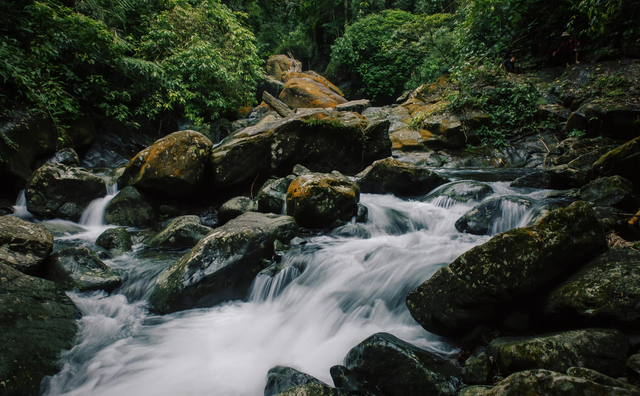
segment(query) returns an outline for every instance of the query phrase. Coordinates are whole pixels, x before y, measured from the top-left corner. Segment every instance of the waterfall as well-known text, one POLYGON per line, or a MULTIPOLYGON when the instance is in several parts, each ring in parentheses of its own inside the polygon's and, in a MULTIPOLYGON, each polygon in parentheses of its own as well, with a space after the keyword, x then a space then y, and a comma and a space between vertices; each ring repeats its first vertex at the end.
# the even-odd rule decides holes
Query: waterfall
POLYGON ((24 189, 20 191, 20 192, 17 198, 16 203, 13 207, 14 211, 13 215, 20 218, 27 219, 34 217, 27 209, 27 203, 24 189))
POLYGON ((92 201, 82 215, 79 223, 84 226, 96 227, 105 225, 104 216, 105 209, 108 203, 114 198, 118 191, 117 183, 110 184, 107 180, 105 182, 107 193, 106 197, 99 198, 92 201))
POLYGON ((492 225, 488 235, 494 235, 518 227, 522 227, 527 225, 528 220, 530 220, 531 216, 525 216, 526 213, 531 213, 532 211, 530 207, 522 204, 505 199, 502 199, 500 203, 501 207, 501 214, 492 225), (524 219, 526 223, 522 224, 524 219))

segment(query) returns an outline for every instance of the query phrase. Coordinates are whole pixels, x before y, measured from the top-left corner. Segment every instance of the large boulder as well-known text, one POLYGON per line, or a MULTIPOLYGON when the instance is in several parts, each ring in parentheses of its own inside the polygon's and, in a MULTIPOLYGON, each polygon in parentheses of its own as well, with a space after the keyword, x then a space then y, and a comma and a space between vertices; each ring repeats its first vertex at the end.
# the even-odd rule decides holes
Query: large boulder
POLYGON ((454 364, 431 352, 419 348, 386 333, 377 333, 368 338, 349 351, 344 360, 344 366, 351 370, 355 376, 367 382, 376 388, 384 395, 393 396, 418 395, 422 394, 435 396, 456 395, 462 384, 462 373, 454 364))
POLYGON ((504 337, 493 340, 487 349, 488 353, 494 360, 503 375, 508 375, 520 371, 532 369, 544 369, 562 372, 573 366, 589 368, 611 376, 621 375, 624 371, 629 347, 627 339, 621 331, 612 329, 583 329, 536 336, 516 337, 504 337))
POLYGON ((384 194, 389 193, 399 196, 412 196, 423 195, 429 192, 435 188, 448 182, 449 181, 432 171, 423 167, 412 164, 403 163, 391 157, 377 161, 356 176, 356 181, 362 193, 384 194))
POLYGON ((580 190, 580 199, 591 202, 598 206, 612 206, 630 212, 635 212, 640 205, 634 194, 634 189, 632 183, 619 176, 616 175, 608 177, 602 177, 584 186, 580 190))
POLYGON ((72 247, 59 250, 50 256, 42 271, 42 277, 58 284, 65 290, 72 290, 76 289, 80 291, 99 290, 111 291, 121 284, 121 278, 110 268, 103 262, 98 257, 95 253, 85 247, 72 247))
POLYGON ((80 312, 62 289, 52 282, 39 278, 31 277, 0 263, 0 347, 0 392, 4 395, 38 395, 41 381, 44 376, 54 374, 58 371, 57 358, 61 351, 72 347, 77 328, 76 319, 80 317, 80 312))
POLYGON ((235 133, 222 144, 212 150, 211 159, 214 176, 214 186, 220 189, 235 185, 244 185, 249 186, 258 174, 290 174, 294 165, 300 164, 316 172, 330 172, 334 170, 349 174, 360 172, 373 161, 390 156, 391 152, 390 147, 384 143, 389 137, 385 134, 387 123, 370 123, 363 117, 356 113, 325 110, 317 110, 312 112, 246 128, 235 133))
POLYGON ((319 380, 305 373, 303 373, 292 368, 280 366, 276 366, 267 372, 267 383, 265 387, 264 396, 275 396, 281 394, 287 390, 298 386, 312 383, 325 386, 329 386, 319 380))
POLYGON ((132 249, 133 243, 131 236, 124 227, 119 227, 117 228, 111 228, 103 232, 97 239, 95 243, 99 246, 116 254, 121 254, 132 249))
POLYGON ((339 174, 330 174, 310 173, 299 176, 291 182, 286 195, 286 211, 287 215, 293 216, 301 226, 312 228, 320 228, 328 226, 337 221, 348 221, 357 214, 360 191, 356 183, 339 174))
POLYGON ((478 235, 493 235, 516 227, 520 218, 534 203, 530 200, 517 196, 503 196, 501 197, 487 199, 473 208, 456 221, 455 226, 458 231, 478 235))
POLYGON ((8 216, 2 216, 0 219, 0 264, 8 265, 14 269, 27 274, 34 274, 52 251, 54 240, 53 235, 42 226, 24 221, 16 217, 8 216))
POLYGON ((331 108, 347 102, 345 98, 333 90, 327 85, 310 76, 305 75, 301 75, 289 79, 286 83, 279 96, 280 100, 292 108, 331 108))
POLYGON ((432 277, 410 293, 407 299, 407 305, 413 317, 427 330, 441 335, 452 336, 465 334, 479 324, 490 322, 531 299, 535 299, 547 287, 573 271, 577 267, 606 249, 606 240, 603 232, 589 205, 583 202, 577 202, 568 207, 553 211, 533 226, 515 229, 499 234, 486 243, 470 250, 459 257, 451 264, 438 270, 432 277))
POLYGON ((123 183, 146 189, 156 190, 171 195, 189 195, 201 187, 207 166, 210 152, 213 145, 211 141, 199 132, 188 130, 175 132, 156 141, 153 145, 141 151, 128 163, 121 179, 123 183))
POLYGON ((36 215, 49 218, 57 217, 77 221, 91 201, 106 195, 105 183, 103 179, 81 168, 71 167, 61 164, 47 163, 33 173, 26 186, 25 193, 28 211, 36 215))
POLYGON ((128 186, 122 190, 109 202, 105 208, 105 220, 110 224, 123 226, 144 227, 155 227, 157 223, 157 215, 152 206, 148 203, 143 195, 134 187, 128 186))
POLYGON ((629 249, 612 249, 595 258, 568 279, 563 282, 550 293, 544 305, 544 312, 556 323, 581 323, 588 325, 615 326, 621 328, 636 329, 640 327, 640 259, 640 253, 635 250, 629 249))
POLYGON ((146 240, 145 243, 149 246, 163 248, 190 248, 194 246, 203 238, 212 231, 212 228, 202 225, 202 221, 198 216, 192 215, 178 217, 173 220, 163 228, 160 232, 146 240))
POLYGON ((274 240, 287 242, 297 233, 297 225, 292 217, 279 215, 248 212, 211 232, 192 249, 158 277, 150 299, 151 306, 158 312, 167 313, 197 307, 211 307, 223 301, 244 298, 254 278, 263 267, 260 259, 272 257, 274 240))
POLYGON ((282 81, 286 73, 290 71, 297 72, 302 72, 302 66, 300 62, 295 59, 287 57, 286 55, 275 55, 268 58, 266 65, 266 74, 272 77, 277 80, 282 81))
POLYGON ((595 173, 599 175, 606 176, 618 175, 632 182, 636 189, 640 188, 640 172, 636 171, 640 168, 640 137, 638 137, 611 151, 604 155, 594 163, 592 168, 595 173))

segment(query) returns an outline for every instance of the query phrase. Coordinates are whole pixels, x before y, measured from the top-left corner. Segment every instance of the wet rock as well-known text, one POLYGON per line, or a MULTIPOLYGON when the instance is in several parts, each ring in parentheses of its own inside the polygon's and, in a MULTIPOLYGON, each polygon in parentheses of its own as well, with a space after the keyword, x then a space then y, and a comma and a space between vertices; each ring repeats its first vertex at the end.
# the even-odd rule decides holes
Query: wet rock
POLYGON ((223 301, 244 298, 254 278, 262 268, 261 259, 273 256, 273 244, 276 239, 287 242, 297 233, 297 225, 292 217, 279 215, 278 214, 246 213, 211 232, 192 249, 158 277, 150 299, 151 306, 158 312, 166 313, 198 307, 211 307, 223 301))
POLYGON ((467 359, 465 362, 464 377, 465 383, 475 385, 491 384, 493 376, 493 370, 490 358, 486 351, 480 351, 467 359))
POLYGON ((72 247, 59 250, 50 256, 42 271, 42 277, 56 283, 65 290, 72 290, 76 289, 80 291, 99 290, 111 291, 120 285, 121 279, 114 271, 101 261, 95 253, 84 247, 72 247))
POLYGON ((640 301, 640 253, 632 249, 612 249, 596 257, 568 279, 555 288, 549 295, 544 306, 544 311, 555 323, 581 323, 588 326, 612 326, 631 329, 640 327, 640 312, 638 308, 640 301))
POLYGON ((157 223, 157 215, 152 207, 145 199, 136 188, 129 186, 119 192, 107 205, 105 209, 105 219, 110 224, 123 226, 142 227, 155 227, 157 223))
POLYGON ((627 390, 631 392, 636 395, 640 395, 640 388, 634 386, 624 382, 615 379, 600 373, 594 370, 586 368, 580 367, 572 367, 567 370, 567 374, 574 377, 581 378, 606 386, 617 388, 622 388, 627 390))
POLYGON ((131 250, 133 243, 131 236, 124 227, 120 227, 116 228, 111 228, 102 233, 96 240, 96 245, 111 251, 116 254, 121 254, 131 250))
POLYGON ((589 368, 611 376, 623 374, 628 350, 628 343, 626 337, 619 330, 609 329, 583 329, 537 336, 519 337, 506 337, 493 340, 487 350, 488 354, 494 358, 502 374, 507 375, 520 371, 532 369, 545 369, 560 372, 564 372, 572 366, 589 368))
POLYGON ((546 189, 550 188, 551 184, 551 180, 549 174, 543 171, 535 172, 521 177, 517 179, 510 184, 511 187, 518 187, 531 188, 546 189))
POLYGON ((281 396, 338 396, 335 389, 323 384, 310 383, 308 384, 300 385, 280 393, 281 396))
POLYGON ((368 338, 349 351, 344 360, 344 366, 353 372, 356 377, 366 381, 385 395, 410 395, 427 394, 436 396, 447 395, 455 395, 462 385, 462 373, 451 363, 433 353, 419 348, 401 340, 391 334, 383 333, 377 333, 368 338))
POLYGON ((640 354, 635 354, 630 357, 627 361, 626 366, 627 371, 631 374, 636 377, 640 377, 640 354))
POLYGON ((2 335, 0 343, 0 393, 8 395, 39 395, 40 382, 44 376, 54 374, 58 371, 57 360, 60 350, 71 349, 77 329, 76 319, 80 317, 80 313, 74 304, 55 283, 23 274, 0 262, 0 320, 2 335))
POLYGON ((618 175, 632 182, 637 189, 640 185, 640 172, 636 171, 640 168, 640 136, 615 149, 604 155, 594 163, 592 168, 595 173, 602 176, 609 176, 618 175))
POLYGON ((247 197, 236 197, 231 199, 226 202, 219 208, 218 213, 219 225, 223 225, 229 221, 239 216, 244 213, 257 211, 257 206, 251 198, 247 197))
POLYGON ((77 234, 84 232, 87 230, 73 222, 65 220, 50 220, 39 224, 56 237, 65 236, 77 234))
POLYGON ((348 221, 357 214, 360 191, 356 184, 344 176, 332 174, 309 173, 299 176, 291 182, 286 197, 286 209, 287 215, 293 216, 301 226, 312 228, 322 228, 330 225, 336 221, 348 221))
POLYGON ((186 130, 176 132, 156 141, 153 145, 139 152, 127 165, 121 180, 129 185, 162 192, 169 195, 188 195, 198 190, 202 184, 209 159, 209 155, 213 145, 210 140, 200 133, 195 131, 186 130))
POLYGON ((356 176, 356 181, 362 193, 384 194, 389 193, 399 196, 412 196, 423 195, 429 192, 435 188, 448 182, 448 180, 428 169, 412 164, 404 163, 392 158, 386 158, 375 162, 370 166, 356 176))
POLYGON ((354 112, 361 113, 367 108, 371 107, 371 102, 367 99, 361 99, 357 100, 351 101, 335 106, 335 111, 350 111, 354 112))
POLYGON ((286 197, 287 191, 291 183, 296 177, 292 175, 285 178, 267 180, 256 196, 257 210, 263 213, 267 213, 284 214, 284 210, 286 201, 286 197))
POLYGON ((104 180, 80 168, 71 167, 61 164, 47 163, 33 173, 27 184, 25 191, 28 211, 36 215, 48 218, 58 217, 77 221, 91 201, 106 195, 106 190, 104 180))
POLYGON ((16 217, 8 216, 2 216, 0 219, 0 263, 8 266, 18 271, 28 274, 34 274, 52 251, 54 239, 52 234, 46 230, 43 226, 24 221, 16 217))
POLYGON ((610 177, 602 177, 586 185, 580 189, 580 199, 593 203, 598 206, 612 206, 630 212, 635 212, 640 205, 634 194, 633 186, 631 182, 619 176, 615 175, 610 177))
POLYGON ((173 220, 158 233, 145 241, 148 246, 162 248, 190 248, 194 246, 214 229, 202 225, 201 219, 197 216, 193 215, 179 217, 173 220))
POLYGON ((448 207, 457 203, 467 203, 473 201, 480 201, 489 195, 493 193, 493 188, 486 184, 478 182, 468 181, 452 182, 433 192, 423 199, 421 200, 424 202, 431 202, 439 206, 448 207))
POLYGON ((323 386, 328 386, 316 378, 304 373, 298 371, 292 368, 280 366, 273 367, 275 368, 270 369, 267 375, 267 383, 264 392, 264 396, 273 396, 278 395, 292 388, 294 388, 300 385, 311 384, 315 384, 323 386))
POLYGON ((374 389, 367 384, 360 381, 356 377, 348 368, 340 365, 337 365, 330 368, 330 373, 335 386, 337 388, 339 396, 344 394, 358 396, 374 396, 377 394, 374 389))
POLYGON ((451 264, 438 270, 432 277, 410 293, 407 299, 407 305, 413 317, 428 331, 447 336, 463 335, 479 325, 503 316, 519 304, 523 304, 529 299, 534 299, 545 287, 572 272, 580 265, 606 249, 605 236, 589 205, 583 202, 577 202, 566 208, 553 211, 535 225, 511 230, 497 235, 488 242, 472 249, 460 256, 451 264))
POLYGON ((527 199, 516 196, 502 196, 504 197, 491 198, 484 201, 466 213, 456 221, 455 226, 458 231, 478 235, 494 235, 498 233, 517 226, 515 222, 517 216, 511 219, 509 217, 512 213, 517 213, 521 214, 532 206, 533 202, 527 199), (510 222, 498 222, 503 217, 507 217, 510 222))
POLYGON ((58 163, 70 166, 78 166, 80 161, 78 155, 74 149, 70 148, 65 148, 55 153, 55 155, 46 162, 54 163, 58 163))

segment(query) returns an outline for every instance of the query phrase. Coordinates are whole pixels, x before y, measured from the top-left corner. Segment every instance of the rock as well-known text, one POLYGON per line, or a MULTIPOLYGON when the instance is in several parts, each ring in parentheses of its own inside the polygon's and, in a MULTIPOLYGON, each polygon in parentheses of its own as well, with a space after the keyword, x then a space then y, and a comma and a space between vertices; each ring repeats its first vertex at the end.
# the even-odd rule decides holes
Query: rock
POLYGON ((58 163, 70 166, 78 166, 80 162, 79 157, 75 150, 71 148, 65 148, 55 153, 55 155, 46 162, 54 163, 58 163))
POLYGON ((510 184, 511 187, 520 187, 529 188, 546 189, 550 188, 551 184, 551 180, 549 174, 543 171, 539 171, 521 177, 517 179, 510 184))
POLYGON ((640 377, 640 353, 638 354, 633 355, 627 360, 626 367, 627 371, 631 374, 636 377, 640 377))
POLYGON ((595 173, 602 176, 609 176, 618 175, 632 182, 637 189, 640 185, 640 172, 636 172, 640 167, 640 136, 615 149, 604 155, 594 163, 592 168, 595 173))
POLYGON ((640 205, 634 194, 633 184, 620 176, 615 175, 610 177, 602 177, 586 185, 580 189, 580 199, 593 203, 598 206, 612 206, 625 211, 632 212, 636 211, 640 205))
POLYGON ((480 324, 492 321, 531 299, 552 283, 574 271, 576 267, 603 251, 606 247, 605 236, 589 205, 583 202, 577 202, 566 208, 553 211, 535 225, 511 230, 499 234, 483 245, 477 246, 460 256, 451 264, 438 270, 432 277, 410 293, 407 298, 407 305, 413 318, 430 332, 451 337, 465 334, 480 324))
MULTIPOLYGON (((262 80, 259 84, 258 91, 267 92, 274 97, 278 97, 284 87, 285 83, 269 75, 265 75, 262 80)), ((263 97, 261 95, 257 97, 263 97)))
POLYGON ((0 219, 0 264, 6 265, 18 271, 28 274, 34 274, 40 267, 51 252, 52 252, 54 240, 53 235, 42 226, 24 221, 16 217, 8 216, 2 216, 0 219))
POLYGON ((389 137, 389 132, 390 122, 387 120, 376 120, 372 121, 369 121, 363 132, 364 138, 364 144, 362 157, 364 165, 370 164, 378 159, 391 157, 392 153, 392 143, 389 137))
POLYGON ((119 192, 107 205, 105 209, 105 218, 108 224, 137 227, 147 227, 154 228, 157 223, 157 216, 153 208, 139 192, 136 188, 129 186, 119 192))
POLYGON ((26 275, 0 263, 0 326, 2 333, 0 341, 0 393, 8 395, 39 395, 40 382, 44 376, 55 374, 59 369, 57 365, 59 353, 63 350, 71 348, 77 329, 76 319, 80 318, 80 313, 74 304, 60 288, 52 282, 26 275))
POLYGON ((356 377, 368 382, 383 394, 390 396, 396 395, 400 396, 425 394, 437 396, 444 395, 456 395, 458 389, 462 386, 461 373, 453 364, 433 353, 419 348, 401 340, 391 334, 383 333, 377 333, 368 338, 349 351, 344 360, 344 366, 353 372, 356 377))
POLYGON ((245 296, 254 278, 262 268, 261 259, 273 256, 273 244, 276 239, 287 242, 297 233, 297 226, 293 218, 286 216, 248 212, 214 230, 203 239, 189 252, 183 256, 172 266, 160 274, 150 297, 150 303, 157 312, 166 313, 192 308, 213 306, 223 301, 241 298, 245 296))
POLYGON ((480 235, 494 235, 517 226, 516 220, 521 216, 510 216, 514 214, 522 214, 533 205, 533 201, 517 196, 503 196, 501 197, 487 199, 473 208, 456 221, 455 226, 458 231, 471 234, 480 235))
POLYGON ((162 248, 190 248, 194 246, 214 229, 202 225, 201 219, 197 216, 193 215, 179 217, 173 220, 158 233, 145 241, 148 246, 162 248))
POLYGON ((40 224, 55 237, 65 236, 77 234, 82 233, 87 231, 86 229, 80 226, 73 222, 65 220, 51 220, 40 223, 40 224))
POLYGON ((280 366, 276 366, 267 372, 267 383, 264 392, 264 396, 273 396, 278 395, 285 391, 300 385, 311 384, 316 384, 326 386, 328 386, 314 377, 296 370, 292 368, 280 366))
POLYGON ((435 188, 448 182, 449 181, 429 169, 412 164, 402 163, 392 157, 377 161, 356 176, 356 181, 362 193, 384 194, 389 193, 399 196, 412 196, 423 195, 429 192, 435 188))
POLYGON ((556 287, 548 296, 544 305, 544 312, 556 323, 581 323, 588 326, 612 326, 632 329, 640 327, 640 311, 638 307, 640 303, 640 253, 632 249, 612 249, 596 257, 569 278, 556 287))
POLYGON ((377 394, 374 389, 358 380, 354 374, 347 368, 340 365, 330 367, 330 373, 335 386, 338 390, 338 394, 341 395, 345 394, 347 395, 370 396, 376 396, 377 394))
POLYGON ((466 359, 465 364, 464 377, 465 383, 475 385, 491 384, 493 376, 493 370, 491 361, 489 356, 485 351, 481 351, 466 359))
POLYGON ((489 391, 483 394, 485 396, 516 396, 533 395, 556 396, 632 396, 636 394, 625 389, 609 387, 584 379, 546 370, 529 370, 516 373, 511 375, 499 383, 489 391))
POLYGON ((266 74, 272 77, 277 80, 282 81, 284 76, 288 71, 302 72, 302 66, 300 62, 292 58, 290 58, 285 55, 275 55, 268 58, 266 65, 266 74))
POLYGON ((623 374, 628 350, 628 342, 623 333, 618 330, 610 329, 595 329, 576 330, 534 336, 518 337, 505 337, 492 340, 487 350, 488 354, 493 357, 503 375, 508 375, 520 371, 532 369, 544 369, 562 372, 573 366, 589 368, 611 376, 623 374))
POLYGON ((159 191, 171 195, 189 195, 200 189, 208 163, 210 151, 213 146, 212 142, 199 132, 188 130, 175 132, 156 141, 153 145, 139 152, 127 165, 121 180, 128 185, 159 191))
POLYGON ((463 130, 462 123, 457 120, 442 119, 440 122, 424 124, 425 131, 422 136, 427 138, 424 144, 426 148, 438 150, 441 149, 457 149, 466 147, 467 143, 467 138, 463 130))
POLYGON ((42 277, 56 283, 65 290, 72 290, 76 289, 80 291, 99 290, 111 291, 121 284, 121 278, 117 275, 105 264, 101 261, 95 253, 84 247, 73 247, 61 249, 50 256, 42 271, 42 277))
POLYGON ((350 111, 354 112, 361 113, 367 108, 371 107, 371 102, 367 99, 361 99, 357 100, 351 101, 335 106, 335 111, 350 111))
POLYGON ((253 212, 257 211, 257 206, 251 198, 247 197, 236 197, 231 199, 226 202, 219 208, 218 213, 219 225, 222 225, 246 212, 253 212))
POLYGON ((284 214, 286 199, 286 194, 291 183, 296 177, 292 175, 285 178, 267 180, 256 196, 257 210, 263 213, 267 213, 284 214))
POLYGON ((589 181, 593 179, 593 174, 590 168, 577 168, 573 167, 568 164, 550 167, 547 170, 551 183, 551 188, 558 189, 567 189, 585 186, 589 181))
POLYGON ((488 392, 494 387, 488 386, 471 386, 463 388, 460 392, 459 392, 457 396, 484 396, 488 394, 488 392))
POLYGON ((47 163, 33 173, 27 184, 25 191, 28 209, 32 214, 48 218, 58 217, 77 221, 91 201, 106 195, 105 183, 103 179, 80 168, 71 167, 61 164, 47 163))
POLYGON ((328 108, 337 106, 348 102, 341 94, 337 88, 324 79, 300 73, 288 73, 285 85, 278 98, 292 108, 328 108))
POLYGON ((321 228, 326 227, 337 221, 348 221, 357 214, 360 191, 356 184, 345 177, 338 177, 333 174, 310 173, 299 176, 291 182, 286 197, 286 211, 287 215, 293 216, 301 226, 312 228, 321 228))
POLYGON ((615 379, 590 369, 581 367, 572 367, 567 370, 567 374, 573 377, 582 378, 603 385, 616 388, 622 388, 627 390, 631 392, 636 395, 640 395, 640 388, 634 386, 624 382, 615 379))
POLYGON ((593 208, 597 219, 606 230, 615 232, 624 239, 629 240, 640 240, 640 229, 630 222, 629 214, 625 212, 610 206, 597 206, 593 208))
POLYGON ((108 250, 110 250, 117 254, 121 254, 132 249, 133 243, 131 236, 124 227, 119 227, 117 228, 110 228, 103 232, 96 240, 96 245, 108 250))
POLYGON ((309 173, 313 173, 309 169, 299 164, 298 164, 294 166, 292 172, 293 175, 298 176, 309 173))
POLYGON ((433 192, 423 199, 421 200, 424 202, 430 202, 438 206, 447 208, 454 204, 461 203, 468 203, 472 201, 480 201, 494 192, 492 187, 484 183, 469 181, 452 182, 433 192))
POLYGON ((281 396, 338 396, 335 389, 323 384, 310 383, 308 384, 300 385, 280 393, 281 396))

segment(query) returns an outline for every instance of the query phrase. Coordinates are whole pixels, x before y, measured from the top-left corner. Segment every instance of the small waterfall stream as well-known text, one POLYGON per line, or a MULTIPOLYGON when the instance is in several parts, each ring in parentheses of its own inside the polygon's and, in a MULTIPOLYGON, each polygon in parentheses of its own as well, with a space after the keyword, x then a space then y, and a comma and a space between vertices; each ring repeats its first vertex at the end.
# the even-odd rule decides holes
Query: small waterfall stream
POLYGON ((13 207, 14 211, 13 215, 20 218, 27 220, 28 219, 32 219, 33 215, 28 211, 27 206, 27 202, 25 194, 25 190, 24 189, 20 191, 16 201, 16 203, 13 207))
POLYGON ((107 180, 105 182, 107 193, 105 197, 96 199, 92 201, 82 215, 79 223, 82 225, 91 227, 102 226, 106 225, 104 218, 104 212, 107 205, 118 193, 117 183, 110 184, 107 180))
MULTIPOLYGON (((377 331, 389 332, 420 347, 447 354, 456 350, 446 340, 424 331, 411 317, 405 305, 406 294, 464 252, 487 241, 490 237, 459 233, 454 226, 457 219, 473 207, 473 203, 430 202, 407 201, 388 195, 362 194, 361 202, 370 210, 367 224, 348 224, 322 236, 295 238, 281 261, 282 270, 274 275, 262 274, 257 277, 246 301, 229 302, 212 308, 190 310, 160 317, 149 314, 146 308, 147 300, 156 277, 185 252, 156 252, 137 245, 134 251, 104 262, 123 273, 123 285, 110 295, 103 292, 69 294, 83 313, 77 345, 61 356, 62 371, 43 383, 44 395, 214 395, 219 396, 262 395, 268 370, 277 365, 290 366, 332 384, 328 368, 339 363, 352 347, 377 331)), ((521 224, 529 215, 531 208, 503 207, 503 217, 493 225, 495 230, 521 224)), ((103 216, 97 212, 104 202, 95 201, 87 211, 84 224, 96 224, 103 216)), ((505 183, 492 183, 496 195, 523 194, 507 187, 505 183)), ((93 243, 94 234, 74 235, 78 243, 93 243)), ((530 198, 542 197, 541 192, 525 194, 530 198)))

